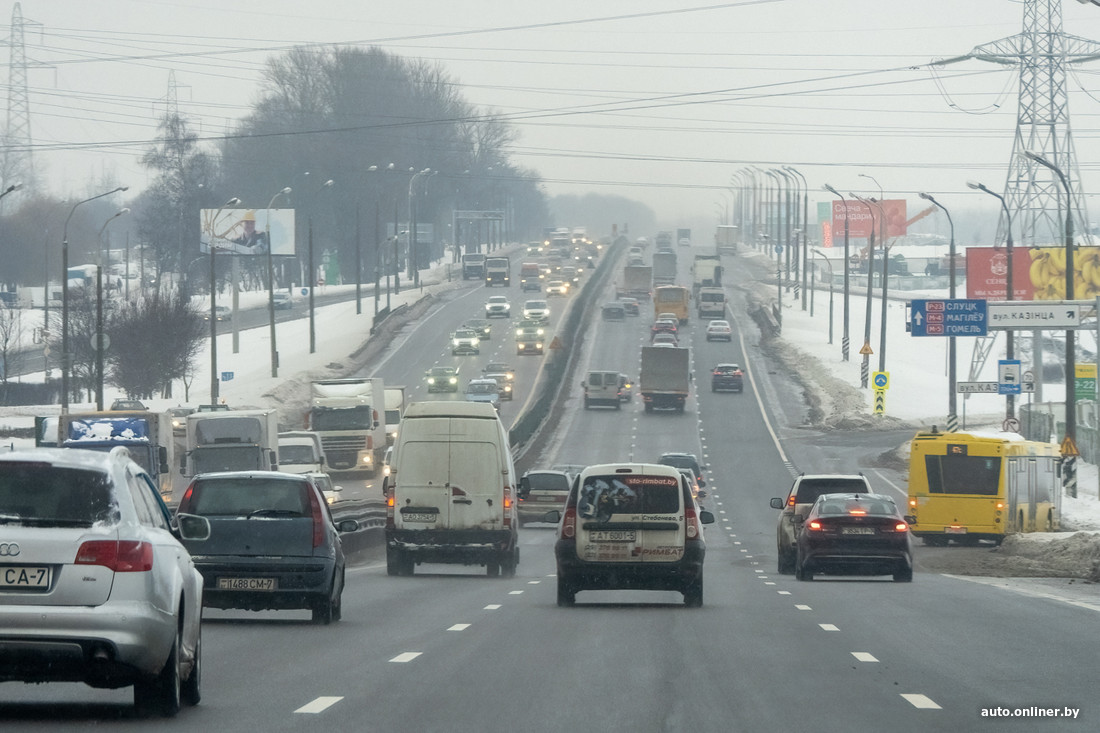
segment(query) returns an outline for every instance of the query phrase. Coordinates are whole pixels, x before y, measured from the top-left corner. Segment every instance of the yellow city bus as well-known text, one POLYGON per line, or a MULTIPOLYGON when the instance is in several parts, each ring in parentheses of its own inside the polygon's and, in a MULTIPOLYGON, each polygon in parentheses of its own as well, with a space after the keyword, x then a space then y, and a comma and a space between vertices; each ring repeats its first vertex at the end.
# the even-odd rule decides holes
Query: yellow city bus
POLYGON ((947 545, 950 540, 972 545, 983 539, 1000 543, 1007 534, 1038 531, 1057 531, 1060 527, 1061 483, 1061 457, 1056 444, 1028 441, 1014 433, 940 433, 933 428, 933 432, 917 434, 912 441, 909 470, 908 502, 912 532, 927 545, 947 545))
POLYGON ((685 324, 689 318, 690 300, 690 290, 686 287, 675 285, 663 285, 655 288, 653 300, 655 317, 661 313, 674 313, 681 324, 685 324))

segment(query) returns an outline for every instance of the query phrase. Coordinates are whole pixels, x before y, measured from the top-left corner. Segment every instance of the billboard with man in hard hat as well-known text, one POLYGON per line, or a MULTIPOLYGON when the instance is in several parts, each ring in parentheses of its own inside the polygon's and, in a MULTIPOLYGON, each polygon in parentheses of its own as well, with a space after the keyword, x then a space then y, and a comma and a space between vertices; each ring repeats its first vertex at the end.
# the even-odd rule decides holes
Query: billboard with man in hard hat
POLYGON ((273 256, 291 256, 295 254, 295 237, 294 209, 201 209, 200 253, 208 254, 212 245, 216 254, 267 255, 269 247, 273 256))

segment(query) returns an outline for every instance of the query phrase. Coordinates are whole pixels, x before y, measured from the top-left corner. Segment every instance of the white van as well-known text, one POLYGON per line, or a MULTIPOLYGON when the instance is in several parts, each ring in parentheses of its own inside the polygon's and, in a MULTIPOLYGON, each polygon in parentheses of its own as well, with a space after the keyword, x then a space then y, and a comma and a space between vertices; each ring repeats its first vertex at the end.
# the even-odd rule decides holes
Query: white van
POLYGON ((326 463, 320 435, 312 431, 287 431, 278 433, 278 450, 279 470, 288 473, 300 474, 313 473, 324 473, 326 463))
POLYGON ((584 391, 584 408, 588 410, 591 406, 600 405, 611 406, 617 410, 621 409, 622 396, 621 385, 621 374, 617 371, 589 371, 585 380, 580 383, 584 391))
POLYGON ((395 445, 388 482, 386 536, 388 575, 412 575, 417 563, 456 563, 485 566, 488 576, 513 576, 519 559, 516 500, 517 480, 506 431, 492 406, 486 403, 429 401, 409 404, 403 416, 402 427, 395 445))

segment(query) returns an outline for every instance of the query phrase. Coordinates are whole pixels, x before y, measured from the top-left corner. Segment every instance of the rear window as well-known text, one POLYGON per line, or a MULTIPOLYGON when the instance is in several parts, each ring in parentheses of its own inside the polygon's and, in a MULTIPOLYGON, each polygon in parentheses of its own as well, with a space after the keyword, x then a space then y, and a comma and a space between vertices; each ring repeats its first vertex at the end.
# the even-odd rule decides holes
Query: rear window
POLYGON ((683 468, 695 470, 697 467, 697 462, 694 458, 687 456, 666 455, 660 458, 659 463, 678 468, 683 468))
POLYGON ((530 490, 541 491, 568 491, 569 487, 568 479, 565 475, 553 474, 531 474, 526 477, 527 486, 530 490))
POLYGON ((891 502, 880 500, 867 500, 862 499, 830 499, 822 502, 818 509, 818 516, 843 516, 847 515, 886 516, 897 516, 897 506, 891 502))
POLYGON ((0 524, 19 523, 40 526, 90 527, 97 523, 117 523, 120 517, 118 508, 113 498, 111 484, 107 475, 95 470, 57 467, 46 463, 0 463, 0 524))
POLYGON ((314 454, 314 449, 307 445, 289 445, 279 447, 278 452, 278 456, 280 464, 297 464, 316 463, 317 460, 314 454))
POLYGON ((599 475, 587 477, 580 488, 578 500, 578 509, 581 517, 606 522, 615 514, 660 514, 678 513, 680 509, 681 486, 679 477, 643 475, 599 475))
POLYGON ((205 516, 247 516, 259 511, 285 512, 305 516, 311 515, 307 492, 309 486, 304 482, 282 480, 274 481, 252 478, 218 478, 201 480, 195 483, 191 496, 186 508, 187 513, 205 516))
POLYGON ((806 479, 801 481, 797 491, 796 504, 813 504, 820 495, 830 493, 869 493, 870 489, 865 481, 859 478, 830 478, 826 479, 806 479))

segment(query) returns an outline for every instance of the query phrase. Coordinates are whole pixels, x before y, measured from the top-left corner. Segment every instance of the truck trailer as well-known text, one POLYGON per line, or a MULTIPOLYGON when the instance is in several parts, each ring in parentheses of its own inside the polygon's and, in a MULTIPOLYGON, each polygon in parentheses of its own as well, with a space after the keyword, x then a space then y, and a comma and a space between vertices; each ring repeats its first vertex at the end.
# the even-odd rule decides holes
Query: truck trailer
POLYGON ((211 472, 248 470, 255 471, 278 470, 278 419, 276 409, 256 409, 252 410, 232 410, 198 411, 187 416, 187 451, 181 458, 181 475, 188 476, 211 472))
POLYGON ((642 396, 646 412, 650 413, 656 409, 671 409, 682 413, 690 390, 690 353, 688 348, 657 346, 642 346, 639 390, 642 396))
POLYGON ((329 473, 354 472, 364 471, 374 476, 381 462, 386 445, 385 390, 382 378, 348 378, 316 381, 311 384, 312 402, 307 418, 307 429, 318 432, 321 436, 329 473))
POLYGON ((170 415, 166 413, 143 411, 105 411, 85 413, 67 413, 60 416, 58 424, 60 447, 108 452, 118 446, 125 446, 134 460, 157 482, 162 498, 168 503, 173 495, 172 474, 175 463, 175 449, 170 415))

